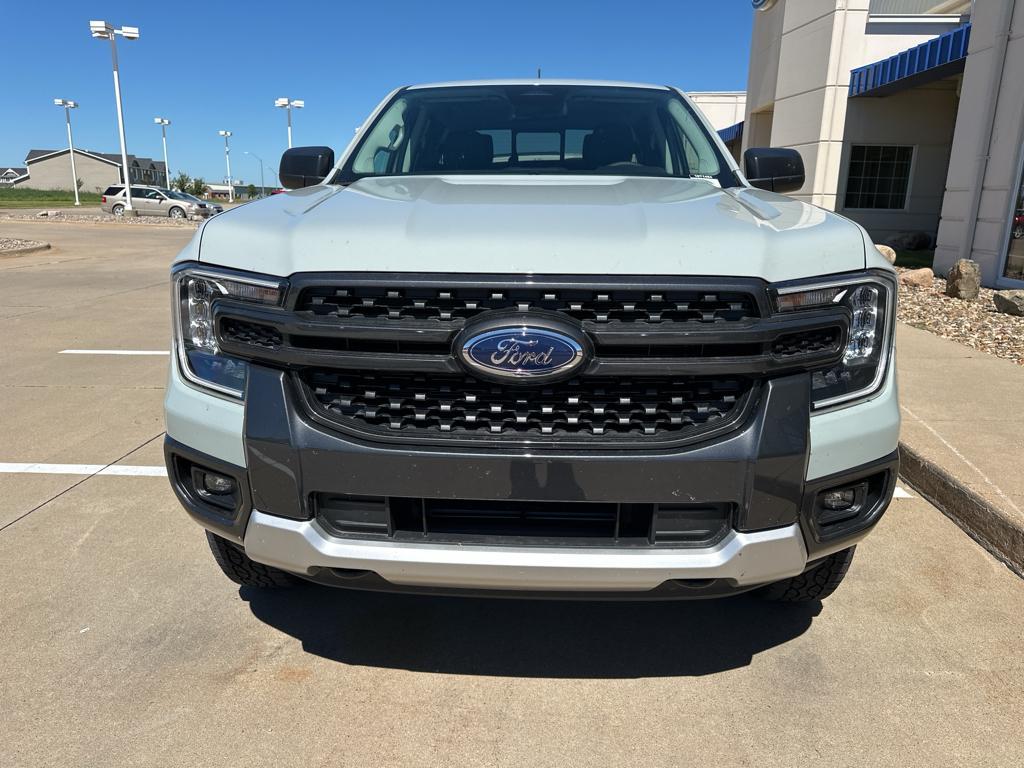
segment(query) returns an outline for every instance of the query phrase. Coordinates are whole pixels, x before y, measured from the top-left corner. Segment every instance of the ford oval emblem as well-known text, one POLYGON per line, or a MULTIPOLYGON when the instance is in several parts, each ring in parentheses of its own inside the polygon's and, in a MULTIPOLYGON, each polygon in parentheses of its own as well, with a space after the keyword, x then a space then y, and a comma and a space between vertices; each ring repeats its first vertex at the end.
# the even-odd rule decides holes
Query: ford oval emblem
POLYGON ((550 378, 567 375, 581 365, 585 358, 583 344, 565 333, 527 325, 509 325, 468 336, 462 344, 460 351, 463 360, 473 371, 504 379, 529 379, 550 378))

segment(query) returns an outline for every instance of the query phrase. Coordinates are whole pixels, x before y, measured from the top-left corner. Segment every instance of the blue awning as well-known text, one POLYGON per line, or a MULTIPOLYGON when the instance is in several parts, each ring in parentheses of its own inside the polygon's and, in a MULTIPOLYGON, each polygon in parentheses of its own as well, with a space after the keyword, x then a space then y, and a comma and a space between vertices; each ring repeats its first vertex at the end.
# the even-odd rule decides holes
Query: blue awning
POLYGON ((867 95, 880 96, 953 75, 963 71, 969 47, 971 24, 967 23, 926 42, 881 61, 866 65, 852 70, 849 91, 851 97, 867 95))
POLYGON ((744 122, 742 120, 741 122, 717 131, 723 142, 727 144, 731 143, 742 137, 743 133, 744 122))

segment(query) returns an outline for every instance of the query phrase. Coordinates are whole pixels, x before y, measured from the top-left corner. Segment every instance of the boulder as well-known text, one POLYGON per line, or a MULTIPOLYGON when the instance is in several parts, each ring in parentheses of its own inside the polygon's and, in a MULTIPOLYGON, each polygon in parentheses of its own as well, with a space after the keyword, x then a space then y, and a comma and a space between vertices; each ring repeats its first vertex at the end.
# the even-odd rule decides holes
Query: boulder
POLYGON ((932 268, 923 268, 911 270, 901 273, 899 280, 901 285, 922 288, 931 287, 934 276, 932 268))
POLYGON ((896 257, 896 252, 891 246, 875 244, 875 247, 890 264, 894 264, 896 257))
POLYGON ((975 261, 967 259, 960 259, 948 272, 946 280, 946 295, 955 298, 966 300, 973 300, 977 298, 980 290, 981 276, 979 265, 975 261))
POLYGON ((1024 316, 1024 290, 1018 289, 998 291, 993 295, 993 301, 996 308, 999 312, 1017 316, 1024 316))

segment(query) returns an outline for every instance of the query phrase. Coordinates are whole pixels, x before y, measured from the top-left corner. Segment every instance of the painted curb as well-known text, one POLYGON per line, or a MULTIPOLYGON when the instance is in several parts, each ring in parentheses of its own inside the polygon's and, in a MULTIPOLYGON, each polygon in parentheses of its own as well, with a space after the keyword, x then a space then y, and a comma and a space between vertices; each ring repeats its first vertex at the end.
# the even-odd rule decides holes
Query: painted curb
POLYGON ((0 250, 0 258, 6 257, 21 256, 50 249, 51 245, 48 243, 44 243, 41 245, 31 246, 14 249, 0 250))
POLYGON ((927 459, 901 440, 899 445, 901 462, 900 474, 906 482, 947 516, 984 548, 1018 575, 1024 578, 1024 522, 983 498, 951 475, 939 465, 927 459))

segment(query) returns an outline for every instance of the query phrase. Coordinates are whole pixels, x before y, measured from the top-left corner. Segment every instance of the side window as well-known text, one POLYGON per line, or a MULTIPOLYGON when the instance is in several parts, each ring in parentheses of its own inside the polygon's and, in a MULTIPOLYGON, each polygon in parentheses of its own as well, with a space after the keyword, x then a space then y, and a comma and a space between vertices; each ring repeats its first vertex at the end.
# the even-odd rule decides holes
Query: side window
POLYGON ((685 160, 691 174, 701 176, 716 176, 722 171, 717 156, 711 144, 707 139, 702 128, 693 115, 681 102, 674 100, 669 103, 668 109, 676 125, 679 129, 678 133, 685 160))
POLYGON ((104 191, 103 195, 108 196, 115 196, 120 194, 124 189, 120 186, 110 186, 104 191))
POLYGON ((391 161, 401 146, 406 136, 405 114, 409 103, 404 99, 399 99, 380 118, 363 144, 353 162, 352 170, 356 173, 386 173, 391 167, 391 161))
POLYGON ((565 150, 564 157, 567 159, 580 159, 583 155, 583 148, 584 142, 587 136, 594 132, 589 129, 565 129, 565 150))

